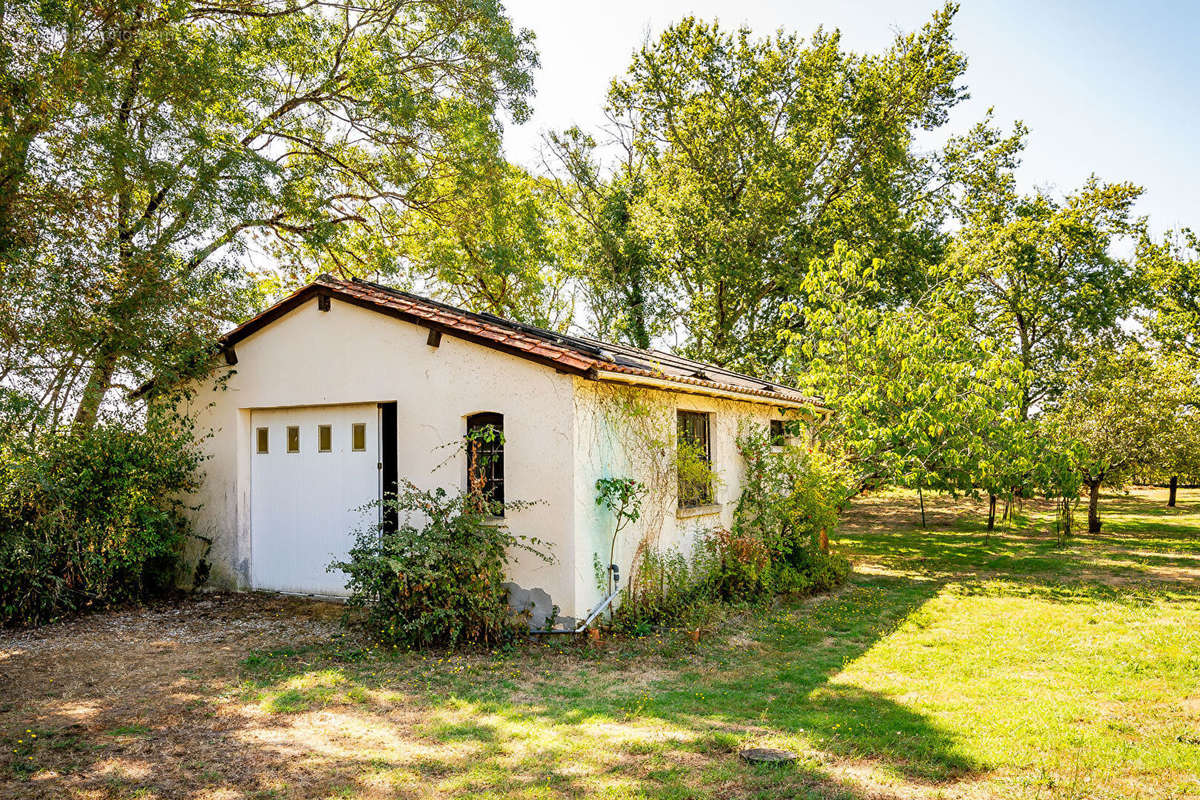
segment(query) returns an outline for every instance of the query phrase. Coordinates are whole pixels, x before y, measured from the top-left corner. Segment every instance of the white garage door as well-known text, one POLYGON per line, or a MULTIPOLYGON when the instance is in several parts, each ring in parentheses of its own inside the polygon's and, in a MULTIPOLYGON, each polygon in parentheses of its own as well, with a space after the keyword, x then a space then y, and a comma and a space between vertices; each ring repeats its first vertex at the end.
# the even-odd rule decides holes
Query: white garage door
POLYGON ((376 404, 257 410, 251 412, 251 493, 252 581, 255 589, 334 595, 345 595, 345 573, 326 571, 328 564, 347 555, 358 529, 377 523, 379 511, 360 508, 379 497, 379 411, 376 404))

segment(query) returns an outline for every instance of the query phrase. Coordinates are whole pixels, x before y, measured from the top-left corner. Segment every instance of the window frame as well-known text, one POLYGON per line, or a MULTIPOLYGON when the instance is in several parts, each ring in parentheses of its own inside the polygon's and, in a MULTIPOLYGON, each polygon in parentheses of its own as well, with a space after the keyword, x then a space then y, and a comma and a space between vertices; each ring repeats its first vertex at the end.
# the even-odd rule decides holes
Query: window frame
POLYGON ((779 419, 769 419, 768 438, 771 446, 777 448, 782 448, 787 444, 788 434, 787 425, 785 420, 779 419))
POLYGON ((483 476, 484 483, 482 492, 490 507, 489 512, 492 517, 504 518, 505 486, 505 443, 504 414, 497 412, 477 412, 466 417, 466 473, 465 477, 467 491, 471 491, 477 477, 477 460, 487 456, 487 461, 480 465, 486 467, 489 474, 483 476), (473 432, 489 426, 493 427, 499 435, 493 442, 476 442, 470 439, 473 432))
POLYGON ((364 422, 357 422, 351 424, 351 452, 365 452, 367 448, 366 445, 366 432, 367 424, 364 422), (357 444, 361 433, 361 445, 357 444))
POLYGON ((261 426, 256 428, 255 449, 255 454, 269 454, 270 448, 269 442, 270 438, 269 430, 269 426, 261 426))
POLYGON ((332 453, 332 432, 333 426, 330 424, 317 424, 317 453, 332 453), (323 441, 327 436, 327 442, 323 441))
MULTIPOLYGON (((712 469, 712 413, 686 409, 677 409, 677 432, 678 442, 687 442, 698 445, 703 459, 711 473, 712 469)), ((711 476, 697 492, 693 487, 686 486, 677 463, 677 491, 678 507, 682 509, 698 508, 715 504, 715 489, 711 476)))
POLYGON ((301 451, 301 438, 299 425, 290 425, 286 427, 286 453, 291 454, 299 454, 301 451), (295 441, 295 446, 293 449, 293 434, 295 441))

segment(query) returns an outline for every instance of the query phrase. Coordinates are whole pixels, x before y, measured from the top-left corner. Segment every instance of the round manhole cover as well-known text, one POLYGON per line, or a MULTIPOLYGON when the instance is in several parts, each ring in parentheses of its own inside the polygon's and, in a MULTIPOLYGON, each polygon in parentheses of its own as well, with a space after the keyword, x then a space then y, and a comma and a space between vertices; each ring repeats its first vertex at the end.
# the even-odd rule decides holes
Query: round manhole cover
POLYGON ((740 751, 740 757, 744 760, 751 763, 782 764, 794 762, 797 757, 795 753, 775 748, 751 748, 740 751))

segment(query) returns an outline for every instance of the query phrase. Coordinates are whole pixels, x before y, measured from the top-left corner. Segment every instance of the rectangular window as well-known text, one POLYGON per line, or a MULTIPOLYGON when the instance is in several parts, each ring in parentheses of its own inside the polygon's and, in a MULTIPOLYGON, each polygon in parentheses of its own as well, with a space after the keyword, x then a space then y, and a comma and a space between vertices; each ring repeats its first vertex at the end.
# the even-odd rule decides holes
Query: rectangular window
POLYGON ((332 425, 318 425, 318 452, 331 452, 332 448, 332 425))
POLYGON ((354 423, 352 426, 352 451, 366 451, 366 423, 354 423))
POLYGON ((491 513, 495 516, 504 516, 504 447, 503 414, 487 412, 473 415, 467 418, 467 479, 468 491, 477 492, 489 503, 491 513))
POLYGON ((269 429, 265 427, 260 427, 256 429, 256 452, 259 454, 267 454, 269 450, 269 429))
POLYGON ((770 420, 769 438, 771 446, 780 447, 784 446, 786 442, 785 423, 781 420, 770 420))
POLYGON ((678 472, 679 506, 685 508, 706 505, 713 502, 713 491, 711 475, 710 414, 705 413, 679 410, 677 414, 678 426, 678 472))
POLYGON ((300 453, 300 428, 297 426, 287 426, 287 453, 300 453))

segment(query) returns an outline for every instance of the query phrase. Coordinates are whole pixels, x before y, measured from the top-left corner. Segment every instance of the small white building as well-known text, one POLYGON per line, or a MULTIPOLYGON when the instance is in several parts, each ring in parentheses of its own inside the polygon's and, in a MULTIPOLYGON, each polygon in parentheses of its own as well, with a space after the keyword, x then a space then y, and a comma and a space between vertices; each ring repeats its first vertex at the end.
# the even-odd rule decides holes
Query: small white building
POLYGON ((514 531, 548 542, 553 564, 522 556, 511 565, 511 603, 533 611, 535 625, 556 605, 562 618, 582 618, 603 596, 596 565, 607 565, 613 520, 596 502, 596 479, 632 476, 649 486, 642 519, 619 537, 615 560, 625 577, 640 546, 674 547, 687 554, 702 531, 731 525, 743 473, 735 439, 749 424, 779 435, 803 436, 827 410, 793 389, 667 354, 550 332, 484 314, 476 314, 371 283, 321 277, 222 337, 226 368, 199 386, 191 401, 208 458, 192 521, 195 532, 212 543, 204 557, 210 566, 209 587, 344 596, 344 576, 325 567, 348 552, 355 530, 379 521, 361 509, 401 476, 424 488, 463 489, 467 480, 466 456, 453 446, 473 425, 492 424, 503 429, 503 450, 491 488, 507 500, 533 501, 504 520, 514 531), (691 503, 680 503, 675 448, 679 436, 687 436, 711 463, 714 484, 691 503))

